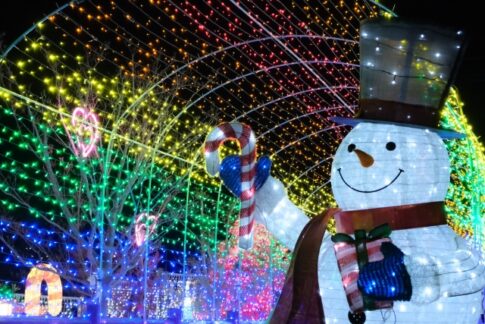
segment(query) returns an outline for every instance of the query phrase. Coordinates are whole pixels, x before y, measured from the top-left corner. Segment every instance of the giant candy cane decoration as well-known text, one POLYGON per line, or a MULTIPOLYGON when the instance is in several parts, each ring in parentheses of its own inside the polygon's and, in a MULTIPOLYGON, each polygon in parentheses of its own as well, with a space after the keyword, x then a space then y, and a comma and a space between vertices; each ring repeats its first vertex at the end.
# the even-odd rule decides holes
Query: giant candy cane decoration
POLYGON ((38 316, 42 315, 40 303, 41 293, 41 287, 42 281, 45 281, 47 285, 48 299, 47 312, 53 316, 57 316, 61 313, 62 307, 62 283, 60 278, 55 269, 49 264, 39 264, 31 269, 27 277, 25 291, 25 313, 30 316, 38 316))
POLYGON ((255 200, 254 194, 256 190, 255 186, 256 164, 256 139, 254 133, 248 125, 237 123, 224 123, 213 129, 206 139, 205 146, 205 155, 207 172, 214 177, 219 172, 219 157, 218 150, 221 144, 228 140, 235 140, 239 143, 241 150, 241 154, 240 158, 241 164, 241 193, 240 198, 241 202, 239 236, 239 247, 243 249, 251 249, 253 242, 253 235, 255 200))

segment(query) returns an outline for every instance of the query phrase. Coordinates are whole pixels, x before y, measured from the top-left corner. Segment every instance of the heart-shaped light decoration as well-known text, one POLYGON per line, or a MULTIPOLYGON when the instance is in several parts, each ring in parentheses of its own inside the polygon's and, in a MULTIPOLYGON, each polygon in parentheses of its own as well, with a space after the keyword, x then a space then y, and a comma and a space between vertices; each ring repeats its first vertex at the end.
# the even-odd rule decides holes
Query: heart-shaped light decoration
POLYGON ((143 245, 145 241, 154 231, 156 227, 159 215, 153 215, 146 213, 142 213, 137 215, 135 221, 135 244, 139 247, 143 245), (148 226, 148 234, 147 231, 147 224, 148 226))
POLYGON ((97 143, 100 139, 100 133, 98 128, 99 124, 98 116, 92 111, 86 108, 80 107, 76 107, 72 113, 71 124, 74 129, 75 141, 70 138, 74 150, 76 155, 86 158, 96 154, 96 147, 97 143))

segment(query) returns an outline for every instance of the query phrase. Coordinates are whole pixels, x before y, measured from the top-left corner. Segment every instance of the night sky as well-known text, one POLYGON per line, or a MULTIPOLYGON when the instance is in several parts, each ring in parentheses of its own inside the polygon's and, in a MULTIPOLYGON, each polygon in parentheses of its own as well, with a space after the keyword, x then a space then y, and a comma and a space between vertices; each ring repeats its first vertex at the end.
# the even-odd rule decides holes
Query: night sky
MULTIPOLYGON (((451 26, 463 27, 469 38, 468 46, 455 83, 458 87, 465 105, 464 110, 476 133, 483 139, 485 132, 485 111, 483 102, 485 98, 485 66, 483 62, 485 58, 485 45, 483 33, 485 29, 483 21, 483 11, 479 9, 475 1, 469 0, 460 1, 414 0, 384 0, 383 3, 392 8, 402 17, 423 20, 451 26)), ((13 1, 2 2, 2 10, 0 10, 0 35, 4 34, 2 47, 7 46, 34 23, 64 3, 64 1, 38 1, 17 0, 13 1)))
POLYGON ((396 3, 395 10, 401 17, 412 18, 434 22, 443 25, 455 26, 464 29, 469 40, 461 67, 460 66, 455 84, 459 89, 462 99, 465 103, 464 110, 477 135, 482 138, 482 143, 485 133, 485 110, 483 102, 485 99, 485 68, 484 64, 485 58, 485 47, 484 36, 485 28, 483 12, 476 7, 476 2, 469 0, 460 1, 412 0, 407 0, 395 1, 385 0, 384 2, 391 8, 396 3))

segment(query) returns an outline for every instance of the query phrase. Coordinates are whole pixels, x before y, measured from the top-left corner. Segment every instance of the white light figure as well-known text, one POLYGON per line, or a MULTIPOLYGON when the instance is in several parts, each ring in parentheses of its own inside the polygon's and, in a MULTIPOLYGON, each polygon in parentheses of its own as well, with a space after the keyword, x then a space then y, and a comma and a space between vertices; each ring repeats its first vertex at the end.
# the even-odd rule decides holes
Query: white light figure
POLYGON ((331 179, 332 191, 339 207, 345 210, 352 210, 376 208, 423 203, 437 201, 443 201, 449 185, 450 169, 447 151, 441 138, 433 132, 427 132, 423 129, 400 126, 394 124, 362 122, 355 127, 343 140, 336 152, 331 171, 331 179), (372 158, 371 164, 363 166, 360 161, 366 157, 372 158))
MULTIPOLYGON (((455 43, 449 40, 456 34, 440 28, 381 20, 364 26, 361 31, 370 37, 361 37, 361 59, 365 60, 374 54, 378 39, 381 58, 372 66, 361 66, 361 119, 340 122, 355 126, 343 140, 334 157, 331 173, 332 190, 340 210, 335 216, 338 232, 347 225, 339 215, 358 215, 347 223, 355 230, 364 228, 368 232, 366 213, 373 216, 376 211, 390 211, 383 223, 389 223, 392 230, 390 239, 404 254, 403 261, 412 285, 412 294, 409 301, 395 301, 392 309, 365 311, 367 323, 477 323, 482 309, 482 289, 485 285, 485 269, 478 254, 470 250, 465 240, 458 236, 447 225, 442 209, 438 208, 445 198, 449 183, 450 170, 448 154, 441 138, 457 138, 452 133, 437 129, 440 108, 449 84, 439 78, 431 80, 419 77, 430 65, 449 78, 458 53, 445 53, 440 47, 455 43), (411 211, 411 219, 395 217, 394 211, 411 211), (391 86, 388 81, 397 65, 401 69, 393 76, 400 82, 391 86), (398 46, 403 37, 407 37, 407 52, 398 46), (429 42, 430 46, 421 46, 421 42, 429 42), (424 213, 430 205, 433 211, 424 213), (433 54, 440 50, 439 58, 433 54), (427 125, 435 123, 435 127, 427 125)), ((270 176, 255 195, 256 206, 255 219, 262 224, 289 249, 293 251, 301 232, 308 223, 309 218, 289 200, 281 182, 270 176)), ((349 305, 330 234, 326 233, 318 250, 318 286, 322 301, 326 323, 348 323, 349 305)), ((448 45, 450 51, 460 49, 448 45)))
MULTIPOLYGON (((381 208, 406 205, 410 206, 443 201, 449 184, 449 161, 443 141, 434 133, 422 129, 391 124, 362 122, 346 136, 336 152, 331 173, 332 190, 339 207, 345 211, 381 208), (365 153, 372 162, 362 166, 362 157, 365 153)), ((485 285, 485 270, 478 255, 469 251, 465 240, 457 236, 447 224, 409 229, 394 230, 391 235, 392 242, 405 253, 404 261, 413 286, 413 293, 410 302, 394 302, 393 309, 397 323, 428 323, 439 315, 445 323, 476 323, 480 314, 482 297, 481 290, 485 285)), ((257 221, 265 225, 271 233, 293 251, 299 235, 308 220, 307 216, 288 200, 281 182, 270 176, 261 189, 256 193, 257 221)), ((329 322, 348 322, 348 305, 330 235, 326 233, 320 251, 318 265, 318 281, 322 297, 325 319, 329 322)), ((367 323, 384 323, 381 311, 366 311, 367 323)), ((392 315, 390 321, 394 322, 392 315)))
POLYGON ((5 316, 12 316, 13 314, 13 306, 11 302, 6 300, 0 300, 0 317, 5 316))

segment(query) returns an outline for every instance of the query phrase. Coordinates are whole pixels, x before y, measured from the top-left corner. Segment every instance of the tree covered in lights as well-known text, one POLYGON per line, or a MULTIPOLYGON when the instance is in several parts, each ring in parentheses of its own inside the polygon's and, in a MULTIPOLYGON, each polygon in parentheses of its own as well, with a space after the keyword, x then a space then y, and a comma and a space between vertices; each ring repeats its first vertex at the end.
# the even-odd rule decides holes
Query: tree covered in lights
MULTIPOLYGON (((11 263, 29 267, 41 262, 52 264, 62 277, 65 286, 79 295, 90 296, 103 302, 104 309, 112 288, 124 285, 126 280, 134 281, 136 300, 143 300, 140 296, 151 283, 160 258, 159 249, 164 246, 181 248, 181 241, 197 242, 197 228, 187 228, 183 221, 189 212, 192 217, 205 217, 213 210, 200 211, 200 207, 212 196, 202 184, 194 184, 189 188, 196 198, 187 203, 187 182, 186 161, 173 160, 168 153, 181 145, 177 141, 183 132, 185 142, 191 143, 190 127, 195 125, 173 123, 177 112, 171 100, 187 81, 182 78, 174 79, 169 89, 149 89, 152 82, 114 69, 112 78, 101 77, 97 70, 102 68, 92 55, 65 56, 57 53, 50 42, 37 41, 29 44, 18 61, 4 61, 1 72, 0 151, 0 235, 1 251, 11 263), (42 78, 34 78, 26 71, 45 66, 42 78), (137 216, 143 214, 154 216, 155 221, 143 218, 136 224, 137 216), (80 62, 76 71, 70 68, 80 62)), ((154 67, 153 73, 165 73, 162 68, 154 67)))

